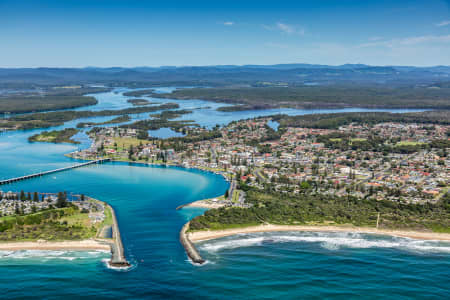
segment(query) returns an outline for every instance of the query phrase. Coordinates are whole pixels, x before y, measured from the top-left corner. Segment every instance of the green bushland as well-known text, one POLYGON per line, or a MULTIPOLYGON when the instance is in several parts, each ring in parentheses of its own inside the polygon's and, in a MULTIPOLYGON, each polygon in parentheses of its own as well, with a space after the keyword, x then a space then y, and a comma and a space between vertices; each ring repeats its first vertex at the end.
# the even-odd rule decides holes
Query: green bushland
POLYGON ((219 229, 241 227, 266 223, 284 225, 347 225, 375 227, 378 214, 380 214, 379 228, 419 230, 443 232, 450 232, 450 193, 445 194, 437 204, 428 203, 422 204, 409 204, 387 200, 362 199, 354 197, 343 197, 307 194, 293 195, 283 194, 266 191, 251 190, 247 192, 246 202, 254 205, 249 208, 237 208, 239 207, 213 209, 206 211, 204 215, 194 218, 189 225, 191 230, 219 229))
POLYGON ((179 108, 179 105, 175 103, 168 103, 156 106, 135 107, 118 110, 88 111, 64 111, 41 113, 37 113, 24 115, 14 116, 0 123, 0 126, 14 128, 23 129, 42 128, 61 125, 65 122, 81 118, 104 116, 109 116, 144 113, 168 109, 175 109, 179 108))
POLYGON ((450 88, 445 87, 437 89, 432 89, 425 87, 399 87, 334 85, 327 86, 300 86, 278 87, 241 87, 180 89, 167 94, 158 94, 147 91, 152 97, 178 99, 199 99, 236 104, 242 104, 219 109, 229 111, 248 109, 261 109, 277 107, 318 108, 351 107, 392 108, 435 108, 450 109, 450 88))
POLYGON ((82 122, 78 123, 76 127, 79 128, 90 127, 99 125, 114 124, 126 122, 131 120, 131 118, 127 115, 124 115, 113 118, 112 120, 98 123, 92 122, 82 122))
POLYGON ((154 90, 152 89, 145 89, 143 90, 131 91, 123 93, 124 96, 127 96, 140 97, 152 94, 154 90))
POLYGON ((407 113, 400 114, 383 112, 357 112, 347 113, 325 114, 318 114, 294 116, 280 115, 273 116, 273 120, 279 122, 281 127, 300 127, 326 129, 336 129, 341 126, 348 125, 352 123, 363 124, 376 124, 386 122, 413 123, 450 125, 450 110, 442 110, 440 111, 431 111, 407 113))
POLYGON ((93 97, 81 96, 21 96, 23 97, 15 96, 17 97, 0 98, 0 113, 10 112, 11 113, 22 113, 42 111, 55 110, 68 109, 97 104, 98 101, 93 97))
POLYGON ((72 128, 68 128, 63 130, 57 131, 49 131, 51 132, 44 131, 39 134, 33 135, 27 139, 31 142, 40 142, 61 143, 66 143, 79 144, 79 142, 71 139, 72 137, 73 136, 79 132, 79 130, 72 128))
POLYGON ((189 110, 184 109, 180 110, 167 110, 157 114, 151 114, 150 116, 155 118, 164 119, 173 119, 179 117, 184 114, 188 114, 192 113, 192 110, 189 110))
POLYGON ((127 102, 132 104, 134 106, 141 106, 145 105, 156 104, 149 101, 150 100, 142 99, 128 99, 127 102))

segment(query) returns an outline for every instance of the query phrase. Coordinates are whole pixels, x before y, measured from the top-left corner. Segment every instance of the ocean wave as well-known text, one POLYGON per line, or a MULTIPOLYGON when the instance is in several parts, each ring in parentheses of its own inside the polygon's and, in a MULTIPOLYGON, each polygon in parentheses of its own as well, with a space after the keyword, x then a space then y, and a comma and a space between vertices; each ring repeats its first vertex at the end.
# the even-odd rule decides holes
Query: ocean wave
POLYGON ((186 261, 190 263, 192 265, 198 267, 204 266, 208 264, 214 264, 214 263, 208 260, 206 260, 202 263, 197 263, 193 262, 189 257, 186 261))
POLYGON ((105 267, 112 270, 126 272, 130 271, 136 268, 137 266, 137 264, 131 264, 131 266, 125 267, 115 267, 110 265, 109 263, 111 259, 109 258, 105 258, 101 260, 105 267))
POLYGON ((104 256, 106 252, 102 251, 70 251, 48 250, 19 250, 15 251, 0 251, 0 260, 9 259, 19 260, 30 259, 47 260, 56 259, 67 260, 72 261, 78 259, 84 259, 95 258, 104 256))
POLYGON ((331 251, 335 251, 344 248, 359 248, 363 249, 372 248, 391 248, 415 252, 426 253, 450 253, 450 243, 446 242, 430 240, 422 240, 400 237, 391 237, 367 234, 344 232, 321 232, 317 233, 309 232, 285 232, 281 233, 262 233, 242 234, 231 237, 199 243, 199 249, 207 252, 214 253, 222 250, 239 248, 244 247, 259 246, 265 243, 317 243, 323 248, 331 251))

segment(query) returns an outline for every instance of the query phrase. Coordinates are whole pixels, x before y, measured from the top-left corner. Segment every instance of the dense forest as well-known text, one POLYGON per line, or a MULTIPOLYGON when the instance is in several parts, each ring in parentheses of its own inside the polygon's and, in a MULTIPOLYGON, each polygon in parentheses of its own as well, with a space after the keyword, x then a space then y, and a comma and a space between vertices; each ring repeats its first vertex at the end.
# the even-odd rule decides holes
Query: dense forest
POLYGON ((256 225, 265 223, 287 225, 327 225, 334 224, 338 225, 351 224, 357 226, 364 226, 375 227, 379 213, 380 215, 379 228, 400 229, 409 229, 442 232, 450 232, 450 193, 446 194, 437 204, 408 204, 386 200, 378 201, 371 199, 363 199, 352 197, 343 197, 309 194, 305 193, 298 195, 283 194, 266 191, 252 190, 247 191, 247 202, 254 206, 247 208, 222 208, 206 211, 204 215, 194 218, 190 225, 191 230, 218 229, 256 225))
POLYGON ((159 94, 153 93, 152 97, 179 99, 199 99, 236 104, 235 106, 220 108, 227 111, 255 109, 263 109, 280 107, 309 108, 335 108, 354 107, 377 108, 431 108, 450 109, 450 88, 408 87, 403 87, 336 85, 328 86, 297 86, 275 87, 241 87, 180 89, 167 94, 159 94))
POLYGON ((157 103, 153 103, 148 100, 144 99, 134 98, 136 99, 128 99, 127 102, 132 104, 134 106, 141 106, 146 105, 155 104, 157 103))
POLYGON ((179 86, 215 86, 235 84, 247 84, 261 86, 276 85, 331 84, 339 84, 346 83, 354 85, 365 84, 379 85, 381 83, 386 83, 390 85, 400 85, 422 83, 448 82, 449 67, 442 66, 436 67, 409 67, 387 66, 374 66, 359 64, 348 64, 337 66, 296 63, 292 64, 268 65, 245 65, 241 66, 233 65, 219 66, 147 67, 124 68, 120 67, 102 68, 91 67, 83 68, 0 68, 0 87, 23 87, 28 84, 41 85, 59 85, 88 84, 92 83, 122 87, 179 86))
POLYGON ((322 114, 317 114, 293 116, 281 115, 273 116, 273 121, 278 121, 281 127, 300 127, 326 129, 336 129, 341 126, 353 123, 360 124, 375 124, 385 122, 417 123, 432 124, 439 124, 446 125, 450 124, 450 110, 444 110, 440 111, 430 111, 398 114, 383 112, 360 112, 344 113, 322 114))
POLYGON ((44 128, 61 125, 65 122, 81 118, 105 116, 117 116, 129 114, 134 114, 158 111, 158 110, 173 109, 179 108, 179 105, 175 103, 168 103, 155 106, 134 107, 118 110, 87 111, 63 111, 42 113, 38 113, 14 116, 6 120, 4 120, 0 123, 2 127, 23 129, 40 128, 44 128))
POLYGON ((0 98, 0 113, 6 113, 4 112, 15 113, 21 113, 54 110, 68 109, 97 104, 97 100, 93 97, 81 96, 35 96, 27 97, 16 96, 12 97, 0 98))
POLYGON ((108 121, 102 122, 97 122, 99 123, 93 122, 82 122, 78 123, 76 127, 79 128, 90 127, 94 126, 112 124, 116 124, 130 121, 132 119, 127 115, 123 115, 116 117, 108 121))

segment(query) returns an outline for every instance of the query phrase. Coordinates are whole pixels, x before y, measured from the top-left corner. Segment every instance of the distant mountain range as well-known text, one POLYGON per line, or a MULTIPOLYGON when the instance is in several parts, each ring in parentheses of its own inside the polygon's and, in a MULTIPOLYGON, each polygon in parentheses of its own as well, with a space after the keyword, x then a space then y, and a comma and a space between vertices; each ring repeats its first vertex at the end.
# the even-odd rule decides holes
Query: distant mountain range
POLYGON ((391 84, 396 85, 445 83, 450 81, 450 66, 419 67, 407 66, 372 66, 361 64, 347 64, 338 66, 307 64, 279 64, 275 65, 243 65, 193 66, 173 67, 169 66, 155 67, 135 67, 131 68, 117 67, 101 68, 97 67, 75 68, 0 68, 0 86, 27 84, 46 85, 81 83, 124 84, 124 83, 165 84, 173 83, 199 85, 262 84, 284 84, 293 85, 312 84, 391 84))

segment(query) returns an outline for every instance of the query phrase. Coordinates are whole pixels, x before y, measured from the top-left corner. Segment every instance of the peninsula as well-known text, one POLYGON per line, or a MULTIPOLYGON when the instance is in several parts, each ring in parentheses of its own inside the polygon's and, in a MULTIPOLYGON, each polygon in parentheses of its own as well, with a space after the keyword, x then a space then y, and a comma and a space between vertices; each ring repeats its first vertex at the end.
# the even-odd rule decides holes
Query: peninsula
POLYGON ((118 225, 114 210, 107 203, 81 195, 74 195, 61 192, 56 194, 48 193, 26 193, 22 191, 17 193, 11 192, 0 192, 0 250, 9 250, 13 251, 24 250, 100 250, 111 251, 112 257, 109 263, 111 267, 129 267, 130 265, 125 258, 118 225))

